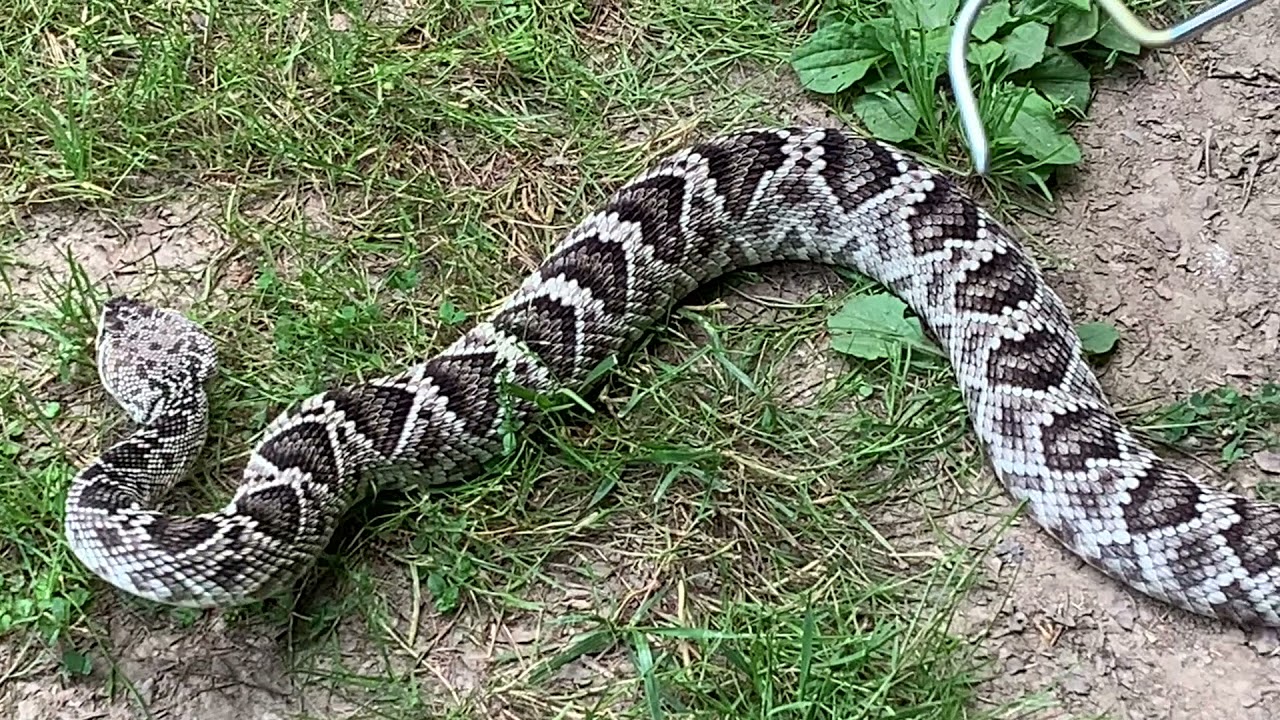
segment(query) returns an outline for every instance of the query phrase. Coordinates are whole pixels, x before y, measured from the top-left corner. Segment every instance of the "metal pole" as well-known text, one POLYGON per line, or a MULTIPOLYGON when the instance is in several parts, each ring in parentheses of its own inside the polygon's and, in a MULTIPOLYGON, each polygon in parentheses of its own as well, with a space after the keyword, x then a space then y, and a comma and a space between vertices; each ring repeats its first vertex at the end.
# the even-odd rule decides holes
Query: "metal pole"
MULTIPOLYGON (((961 8, 949 42, 948 72, 963 132, 977 173, 986 174, 989 168, 989 148, 967 68, 967 48, 974 24, 986 0, 967 0, 961 8)), ((1157 48, 1170 46, 1190 39, 1207 29, 1240 13, 1261 0, 1225 0, 1168 29, 1155 30, 1139 18, 1120 0, 1096 0, 1120 28, 1143 46, 1157 48)))

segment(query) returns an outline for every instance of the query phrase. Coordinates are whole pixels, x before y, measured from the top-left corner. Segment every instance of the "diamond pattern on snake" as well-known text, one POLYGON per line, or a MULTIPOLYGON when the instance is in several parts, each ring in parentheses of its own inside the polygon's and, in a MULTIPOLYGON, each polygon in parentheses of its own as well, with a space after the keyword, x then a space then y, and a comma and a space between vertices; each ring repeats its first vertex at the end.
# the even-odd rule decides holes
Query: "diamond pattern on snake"
POLYGON ((158 508, 163 495, 188 473, 207 434, 208 401, 203 385, 215 369, 215 347, 198 326, 177 313, 121 296, 105 304, 96 341, 101 382, 139 427, 79 471, 67 494, 66 539, 81 562, 114 587, 157 602, 194 607, 232 606, 286 591, 319 555, 347 510, 368 490, 360 477, 386 468, 430 482, 464 479, 501 451, 503 434, 534 418, 536 407, 519 388, 546 393, 562 387, 586 393, 602 360, 628 355, 675 304, 700 285, 729 272, 772 261, 807 261, 854 268, 885 285, 908 304, 947 352, 972 423, 998 479, 1042 528, 1080 558, 1122 584, 1192 612, 1246 625, 1280 625, 1280 506, 1206 487, 1145 447, 1119 422, 1084 358, 1067 309, 1014 238, 949 180, 890 147, 836 129, 788 128, 745 131, 703 141, 654 164, 569 232, 499 310, 438 354, 393 376, 331 389, 307 399, 271 422, 250 454, 240 485, 225 507, 195 516, 174 516, 158 508))

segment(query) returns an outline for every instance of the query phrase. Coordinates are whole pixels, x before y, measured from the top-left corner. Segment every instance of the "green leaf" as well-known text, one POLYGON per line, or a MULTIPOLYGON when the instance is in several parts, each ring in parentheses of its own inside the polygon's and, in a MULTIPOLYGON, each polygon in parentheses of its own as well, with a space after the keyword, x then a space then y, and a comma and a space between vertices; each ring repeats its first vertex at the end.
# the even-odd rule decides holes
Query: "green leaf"
POLYGON ((874 46, 874 36, 870 33, 861 32, 858 27, 843 23, 833 23, 820 28, 813 36, 794 51, 791 63, 803 87, 818 93, 831 94, 845 90, 861 79, 872 66, 885 55, 882 49, 874 46))
POLYGON ((1059 47, 1076 44, 1090 40, 1097 34, 1099 27, 1099 12, 1096 5, 1089 5, 1087 9, 1083 10, 1072 8, 1065 10, 1054 25, 1051 37, 1052 44, 1059 47))
POLYGON ((1013 72, 1032 67, 1043 59, 1047 45, 1048 35, 1048 27, 1040 23, 1030 22, 1015 27, 1001 42, 1005 49, 1005 55, 1008 61, 1008 71, 1013 72))
POLYGON ((439 309, 439 317, 446 325, 455 326, 464 323, 468 319, 469 315, 465 310, 458 307, 449 300, 445 300, 441 305, 439 309))
POLYGON ((449 581, 443 574, 431 573, 428 577, 427 587, 432 597, 435 608, 438 612, 449 613, 458 606, 459 596, 459 591, 457 586, 449 581))
POLYGON ((911 29, 931 29, 948 27, 955 17, 959 6, 959 0, 889 0, 893 15, 899 20, 904 28, 911 29))
POLYGON ((1004 47, 998 42, 972 43, 969 49, 969 60, 980 67, 984 67, 989 65, 999 59, 1004 54, 1004 47))
POLYGON ((1129 54, 1136 55, 1140 53, 1141 47, 1137 41, 1118 27, 1111 18, 1107 17, 1101 24, 1095 37, 1097 42, 1107 48, 1129 54))
POLYGON ((1039 91, 1052 101, 1081 112, 1087 109, 1091 95, 1090 83, 1091 75, 1085 66, 1063 51, 1051 47, 1046 52, 1044 60, 1025 72, 1020 78, 1039 91))
POLYGON ((63 651, 62 656, 62 665, 66 672, 73 675, 88 676, 92 671, 92 662, 88 655, 77 651, 68 649, 63 651))
POLYGON ((1107 354, 1113 350, 1119 338, 1118 330, 1112 325, 1102 322, 1081 323, 1077 328, 1077 333, 1081 341, 1083 350, 1086 354, 1095 356, 1107 354))
POLYGON ((832 335, 832 346, 836 351, 870 360, 888 358, 906 347, 940 356, 942 352, 925 337, 919 319, 905 317, 906 303, 887 292, 874 295, 858 296, 851 299, 837 312, 828 319, 828 328, 832 335))
POLYGON ((904 81, 900 68, 895 64, 888 64, 880 70, 881 75, 880 79, 873 81, 865 85, 863 89, 868 93, 877 93, 890 91, 902 85, 904 81))
POLYGON ((1054 106, 1038 92, 1028 91, 1022 100, 1022 104, 1009 127, 1008 134, 1015 139, 1020 150, 1031 157, 1048 164, 1061 165, 1071 165, 1079 163, 1082 158, 1079 147, 1057 118, 1054 106))
POLYGON ((886 52, 900 44, 900 29, 894 18, 883 17, 873 19, 859 24, 858 29, 864 34, 865 42, 886 52))
POLYGON ((874 94, 865 94, 857 98, 853 104, 853 109, 866 127, 874 136, 892 143, 899 143, 914 137, 919 120, 918 110, 914 100, 909 94, 901 91, 893 91, 892 93, 874 94))
POLYGON ((1064 0, 1013 0, 1011 9, 1013 17, 1023 20, 1033 20, 1046 25, 1052 25, 1056 20, 1061 12, 1073 6, 1080 7, 1080 1, 1064 0))
POLYGON ((951 30, 947 27, 930 30, 924 37, 924 67, 935 67, 940 69, 942 65, 940 61, 946 56, 949 50, 951 30))
POLYGON ((1005 0, 1001 0, 984 8, 976 19, 972 34, 973 38, 982 41, 988 41, 999 31, 1001 27, 1012 19, 1009 3, 1005 0))

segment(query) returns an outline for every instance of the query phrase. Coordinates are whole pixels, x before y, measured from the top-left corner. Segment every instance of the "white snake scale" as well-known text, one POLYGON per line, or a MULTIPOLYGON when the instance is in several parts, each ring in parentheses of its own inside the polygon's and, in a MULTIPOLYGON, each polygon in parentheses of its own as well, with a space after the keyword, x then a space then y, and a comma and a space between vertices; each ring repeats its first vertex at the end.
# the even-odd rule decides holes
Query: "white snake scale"
POLYGON ((1117 420, 1083 356, 1067 310, 1011 236, 952 183, 889 147, 827 128, 760 129, 712 139, 674 154, 630 182, 568 235, 498 311, 436 356, 393 377, 336 388, 309 398, 272 422, 249 458, 242 483, 223 510, 192 516, 165 515, 154 504, 186 472, 206 435, 207 401, 202 385, 215 367, 212 341, 179 314, 118 297, 105 305, 98 340, 98 364, 104 385, 140 427, 83 469, 68 491, 65 528, 70 548, 95 573, 123 590, 164 603, 199 607, 238 604, 286 590, 323 549, 345 511, 366 491, 365 473, 392 466, 431 482, 464 479, 501 450, 503 434, 535 416, 535 404, 519 388, 545 393, 564 386, 584 393, 600 362, 625 355, 693 289, 726 272, 771 261, 800 260, 857 268, 904 298, 948 353, 974 427, 1001 482, 1041 526, 1083 560, 1132 588, 1193 612, 1245 624, 1280 625, 1280 506, 1207 488, 1147 449, 1117 420))

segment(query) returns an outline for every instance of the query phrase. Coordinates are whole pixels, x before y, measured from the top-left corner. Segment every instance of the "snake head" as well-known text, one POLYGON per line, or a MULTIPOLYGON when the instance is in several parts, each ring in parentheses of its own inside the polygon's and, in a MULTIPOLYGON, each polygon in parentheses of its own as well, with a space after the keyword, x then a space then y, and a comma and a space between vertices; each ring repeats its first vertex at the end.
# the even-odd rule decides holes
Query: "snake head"
POLYGON ((158 308, 125 296, 110 298, 104 305, 99 323, 96 348, 98 370, 104 386, 136 423, 145 424, 163 410, 166 402, 200 393, 202 384, 211 377, 216 365, 216 350, 212 339, 196 324, 174 310, 158 308))

